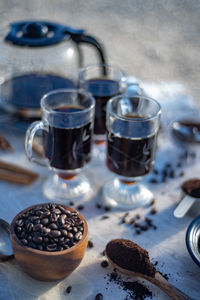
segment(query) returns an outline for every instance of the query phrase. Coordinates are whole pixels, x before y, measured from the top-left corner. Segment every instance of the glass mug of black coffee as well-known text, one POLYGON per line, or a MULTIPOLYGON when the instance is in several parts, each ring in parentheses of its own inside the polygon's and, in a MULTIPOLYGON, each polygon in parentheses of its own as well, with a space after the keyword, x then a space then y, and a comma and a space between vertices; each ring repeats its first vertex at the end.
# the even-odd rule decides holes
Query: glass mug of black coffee
POLYGON ((92 137, 94 120, 95 102, 94 98, 89 94, 79 90, 73 89, 57 89, 45 94, 41 100, 42 120, 31 124, 27 131, 25 141, 25 148, 26 154, 29 159, 38 163, 44 164, 49 167, 55 174, 47 180, 44 185, 44 194, 49 198, 55 200, 78 199, 84 196, 89 196, 92 189, 90 182, 86 176, 80 173, 83 167, 88 164, 91 158, 92 137), (42 130, 43 147, 45 159, 34 157, 32 153, 32 147, 35 134, 38 130, 42 130))
POLYGON ((111 206, 123 208, 133 208, 146 205, 152 200, 153 196, 151 192, 140 182, 143 177, 151 172, 154 166, 155 160, 157 133, 158 133, 161 111, 159 103, 155 100, 144 96, 136 97, 131 97, 125 94, 111 98, 107 104, 107 114, 106 118, 107 134, 107 146, 106 163, 109 170, 118 175, 115 179, 105 184, 103 188, 103 195, 105 203, 111 206))
POLYGON ((126 85, 126 77, 124 72, 117 67, 105 64, 100 64, 96 65, 90 65, 83 68, 79 70, 79 74, 78 78, 79 82, 79 87, 92 94, 95 99, 96 103, 95 112, 94 133, 93 137, 95 146, 93 150, 95 156, 99 159, 101 159, 101 153, 103 157, 104 156, 106 133, 106 105, 108 100, 113 97, 124 92, 126 85))

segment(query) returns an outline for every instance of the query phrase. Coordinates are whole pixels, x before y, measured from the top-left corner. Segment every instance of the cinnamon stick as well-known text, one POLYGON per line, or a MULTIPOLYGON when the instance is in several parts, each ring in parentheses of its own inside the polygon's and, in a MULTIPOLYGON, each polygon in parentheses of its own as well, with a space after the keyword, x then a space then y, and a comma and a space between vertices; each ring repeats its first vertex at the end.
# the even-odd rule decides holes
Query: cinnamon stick
POLYGON ((44 156, 43 153, 43 149, 42 144, 41 146, 38 142, 34 141, 32 145, 32 148, 33 150, 38 156, 43 157, 44 156))
POLYGON ((38 174, 29 170, 23 168, 14 164, 10 163, 0 160, 0 179, 3 180, 15 183, 28 185, 38 178, 38 174))
POLYGON ((0 149, 3 150, 8 150, 12 152, 14 151, 14 149, 8 140, 1 134, 0 135, 0 149))

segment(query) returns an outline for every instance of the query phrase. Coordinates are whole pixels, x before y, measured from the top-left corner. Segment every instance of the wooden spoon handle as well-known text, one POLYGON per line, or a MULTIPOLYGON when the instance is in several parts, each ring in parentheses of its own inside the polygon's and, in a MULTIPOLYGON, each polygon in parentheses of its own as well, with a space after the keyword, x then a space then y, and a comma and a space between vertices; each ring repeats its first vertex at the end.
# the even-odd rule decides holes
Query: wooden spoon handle
POLYGON ((151 282, 158 286, 161 289, 169 296, 173 299, 176 300, 192 300, 191 298, 175 287, 171 284, 164 278, 163 277, 160 273, 156 272, 155 277, 156 278, 152 278, 151 282))

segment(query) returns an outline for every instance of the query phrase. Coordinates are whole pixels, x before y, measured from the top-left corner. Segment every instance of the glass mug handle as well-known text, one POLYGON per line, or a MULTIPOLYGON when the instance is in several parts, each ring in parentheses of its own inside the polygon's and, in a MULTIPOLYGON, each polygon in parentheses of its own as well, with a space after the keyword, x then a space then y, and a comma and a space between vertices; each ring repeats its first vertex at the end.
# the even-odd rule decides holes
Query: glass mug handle
POLYGON ((45 158, 38 158, 33 156, 33 143, 35 135, 37 131, 42 130, 48 132, 48 129, 47 129, 42 121, 35 121, 37 122, 33 122, 29 127, 26 133, 25 140, 25 152, 29 160, 37 163, 43 166, 49 166, 48 160, 45 158))

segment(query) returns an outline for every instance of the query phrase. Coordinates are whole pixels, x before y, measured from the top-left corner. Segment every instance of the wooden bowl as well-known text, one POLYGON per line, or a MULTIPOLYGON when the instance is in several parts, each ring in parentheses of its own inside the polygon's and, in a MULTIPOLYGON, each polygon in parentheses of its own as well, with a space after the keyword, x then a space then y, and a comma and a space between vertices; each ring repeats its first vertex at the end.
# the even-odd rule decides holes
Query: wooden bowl
MULTIPOLYGON (((84 220, 84 228, 83 235, 82 239, 73 246, 72 247, 62 251, 57 251, 51 252, 38 250, 25 246, 20 242, 15 233, 14 228, 15 222, 22 214, 31 209, 38 206, 42 206, 46 204, 36 204, 38 205, 31 206, 25 209, 16 215, 11 224, 10 231, 11 241, 15 258, 24 271, 32 277, 38 280, 45 281, 53 281, 62 279, 68 276, 78 267, 82 260, 84 256, 88 241, 88 228, 87 223, 84 217, 79 213, 79 218, 84 220)), ((63 205, 62 206, 69 210, 73 212, 78 212, 74 209, 63 205)))

